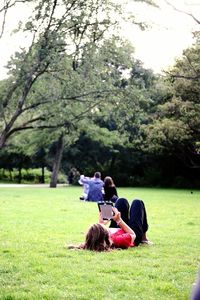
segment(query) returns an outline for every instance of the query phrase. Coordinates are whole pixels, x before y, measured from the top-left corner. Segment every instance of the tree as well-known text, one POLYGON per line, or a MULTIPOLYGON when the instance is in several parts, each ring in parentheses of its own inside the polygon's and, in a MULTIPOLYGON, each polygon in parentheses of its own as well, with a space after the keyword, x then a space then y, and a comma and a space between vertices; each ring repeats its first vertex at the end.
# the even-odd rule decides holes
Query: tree
MULTIPOLYGON (((0 148, 4 146, 10 137, 18 132, 30 129, 51 129, 52 134, 62 128, 57 134, 58 145, 62 145, 59 138, 64 136, 66 132, 72 131, 73 124, 86 116, 88 117, 107 95, 113 80, 110 76, 112 65, 107 59, 107 65, 101 63, 99 59, 103 54, 98 49, 101 45, 104 33, 117 23, 115 16, 121 11, 121 6, 106 0, 71 1, 61 0, 41 0, 33 1, 29 1, 33 8, 33 13, 24 27, 25 31, 32 35, 32 42, 28 49, 23 49, 13 57, 8 66, 11 75, 8 80, 2 82, 0 103, 1 109, 1 117, 0 148)), ((19 2, 10 0, 0 10, 5 16, 9 8, 19 2)), ((60 159, 58 159, 53 169, 57 172, 60 159)), ((61 152, 64 146, 56 149, 61 152)), ((152 0, 144 2, 152 4, 152 0)), ((55 157, 62 157, 61 153, 55 157)), ((4 25, 1 27, 3 33, 4 25)), ((53 176, 55 181, 56 175, 53 176)))
MULTIPOLYGON (((76 69, 76 65, 85 43, 89 41, 95 43, 109 25, 107 13, 109 12, 107 1, 101 1, 102 7, 99 6, 99 1, 55 1, 42 1, 37 1, 33 11, 33 15, 25 25, 25 30, 33 35, 32 43, 27 51, 25 49, 20 53, 16 53, 16 55, 9 65, 11 76, 9 80, 5 83, 1 101, 1 108, 2 127, 0 139, 0 148, 4 145, 6 141, 13 132, 13 127, 19 119, 23 115, 31 112, 38 107, 42 106, 44 102, 34 98, 29 94, 34 92, 33 88, 36 82, 47 73, 55 74, 59 73, 58 63, 65 53, 70 57, 73 69, 76 69), (105 8, 105 17, 99 22, 98 16, 105 8)), ((26 125, 33 124, 38 121, 38 118, 26 121, 26 125)), ((21 128, 27 127, 22 125, 21 128)))
MULTIPOLYGON (((199 169, 200 167, 199 143, 200 139, 200 133, 199 129, 200 125, 200 108, 199 104, 200 84, 200 66, 199 62, 200 54, 199 42, 197 38, 196 43, 190 48, 186 49, 183 53, 183 55, 169 71, 168 81, 168 85, 171 89, 172 95, 162 103, 157 106, 150 123, 143 127, 145 134, 148 147, 149 150, 155 153, 162 153, 166 155, 173 155, 183 164, 186 169, 190 170, 199 169)), ((197 174, 195 170, 193 174, 197 174)))
MULTIPOLYGON (((20 2, 25 3, 30 2, 33 8, 32 15, 26 23, 24 29, 27 33, 32 35, 32 42, 28 49, 24 49, 13 58, 8 66, 10 70, 10 77, 3 85, 0 103, 1 109, 1 120, 0 147, 4 146, 6 142, 16 131, 28 129, 38 125, 39 120, 45 121, 41 115, 27 119, 27 116, 33 115, 33 111, 44 109, 44 105, 52 105, 52 98, 46 97, 34 97, 35 84, 41 84, 46 75, 51 75, 50 78, 55 77, 60 78, 60 73, 64 72, 59 62, 63 60, 63 56, 67 56, 71 69, 66 69, 67 78, 62 81, 66 84, 73 71, 76 71, 78 65, 84 51, 86 44, 97 45, 103 37, 105 32, 112 26, 117 23, 116 18, 112 17, 120 12, 121 6, 107 0, 89 0, 85 1, 79 0, 56 0, 16 1, 8 0, 0 10, 5 15, 10 7, 20 2)), ((72 100, 76 100, 81 96, 74 94, 72 100)), ((57 101, 60 106, 60 98, 56 97, 55 105, 57 101)), ((50 85, 55 82, 50 81, 50 85)), ((153 1, 145 1, 148 3, 153 1)))

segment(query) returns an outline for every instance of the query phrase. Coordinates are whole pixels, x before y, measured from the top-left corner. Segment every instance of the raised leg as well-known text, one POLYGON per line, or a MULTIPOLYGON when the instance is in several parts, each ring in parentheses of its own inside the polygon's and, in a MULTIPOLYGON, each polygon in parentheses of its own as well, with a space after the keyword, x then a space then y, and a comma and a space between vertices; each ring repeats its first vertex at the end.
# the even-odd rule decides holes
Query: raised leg
POLYGON ((142 242, 142 241, 145 236, 146 239, 146 233, 148 229, 147 216, 145 206, 143 202, 143 201, 136 199, 135 201, 134 199, 131 205, 130 212, 129 226, 133 229, 136 234, 135 244, 137 245, 142 242))
MULTIPOLYGON (((128 224, 129 222, 129 201, 128 203, 127 199, 123 198, 118 198, 115 204, 115 206, 121 213, 121 218, 122 218, 124 222, 128 224)), ((114 228, 118 228, 119 227, 116 223, 115 221, 111 220, 110 227, 114 228)))

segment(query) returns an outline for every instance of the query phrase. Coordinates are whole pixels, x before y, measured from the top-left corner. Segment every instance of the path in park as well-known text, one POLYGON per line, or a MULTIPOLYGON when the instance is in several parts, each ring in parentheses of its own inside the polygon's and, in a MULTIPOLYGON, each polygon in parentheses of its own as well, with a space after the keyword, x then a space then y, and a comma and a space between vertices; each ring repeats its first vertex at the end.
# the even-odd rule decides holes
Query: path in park
MULTIPOLYGON (((49 188, 49 184, 0 184, 0 188, 3 187, 9 188, 18 187, 16 188, 20 187, 19 188, 23 187, 27 187, 42 188, 49 188)), ((66 187, 69 185, 65 184, 57 184, 57 187, 66 187)))

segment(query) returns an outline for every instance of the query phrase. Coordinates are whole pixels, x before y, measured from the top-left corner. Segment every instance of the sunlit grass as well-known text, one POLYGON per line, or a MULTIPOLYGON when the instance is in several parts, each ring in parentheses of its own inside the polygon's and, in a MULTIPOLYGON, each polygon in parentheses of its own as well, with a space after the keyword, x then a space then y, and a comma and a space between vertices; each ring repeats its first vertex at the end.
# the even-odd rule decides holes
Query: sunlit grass
POLYGON ((85 233, 89 225, 97 221, 98 212, 96 203, 84 202, 80 201, 81 187, 68 187, 55 189, 43 188, 0 188, 0 197, 0 299, 74 299, 132 299, 152 300, 159 299, 188 299, 199 267, 200 239, 199 231, 200 225, 200 191, 179 190, 161 189, 124 188, 118 189, 119 195, 125 197, 130 201, 135 198, 143 199, 147 208, 149 224, 149 238, 156 244, 151 247, 140 246, 140 247, 106 253, 96 253, 79 250, 68 250, 64 249, 64 244, 77 244, 83 241, 85 233))

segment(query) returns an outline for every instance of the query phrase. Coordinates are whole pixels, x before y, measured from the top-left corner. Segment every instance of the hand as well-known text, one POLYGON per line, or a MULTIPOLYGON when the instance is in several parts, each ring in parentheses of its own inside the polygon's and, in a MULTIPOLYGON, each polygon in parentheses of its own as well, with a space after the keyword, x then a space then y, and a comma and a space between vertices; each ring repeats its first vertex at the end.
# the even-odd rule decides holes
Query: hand
POLYGON ((121 214, 116 207, 113 207, 112 209, 114 213, 114 216, 112 218, 116 223, 120 221, 121 217, 121 214))
POLYGON ((105 225, 110 221, 108 220, 103 220, 101 213, 100 211, 99 213, 99 223, 105 225))
POLYGON ((101 212, 99 212, 99 222, 100 224, 104 224, 104 221, 102 217, 101 212))

